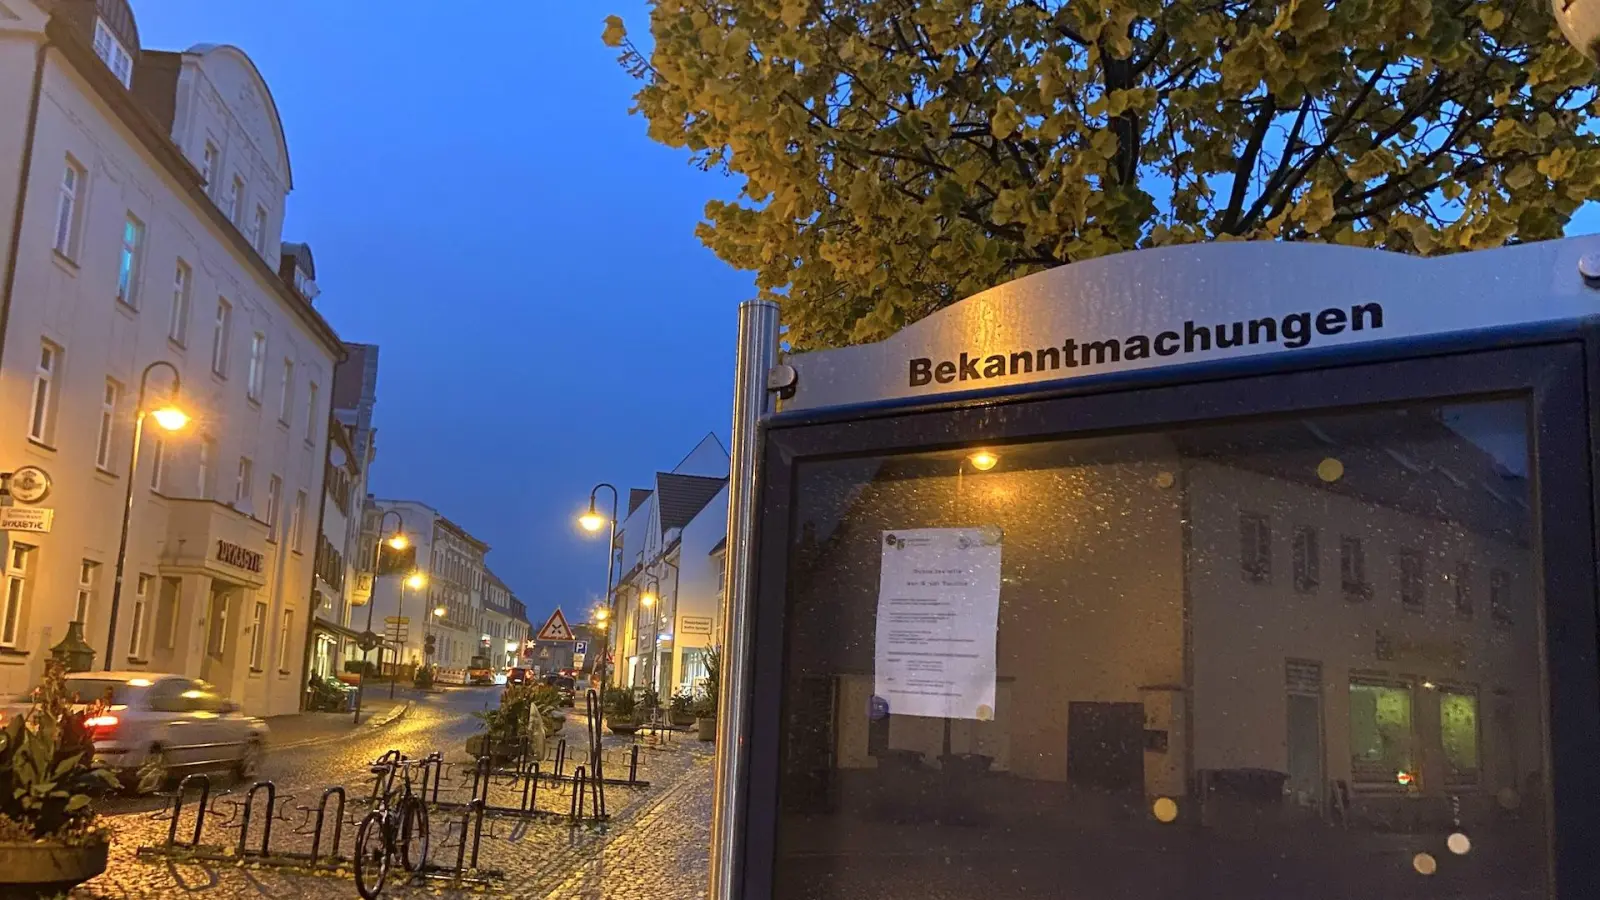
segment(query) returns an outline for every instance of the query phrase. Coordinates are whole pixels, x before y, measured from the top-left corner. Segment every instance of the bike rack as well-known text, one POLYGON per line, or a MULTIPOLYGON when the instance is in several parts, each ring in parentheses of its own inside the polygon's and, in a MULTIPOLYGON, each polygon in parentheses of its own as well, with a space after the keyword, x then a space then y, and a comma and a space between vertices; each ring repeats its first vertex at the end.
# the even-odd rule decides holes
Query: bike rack
POLYGON ((203 774, 190 774, 181 780, 175 795, 167 842, 168 847, 178 847, 199 848, 210 794, 210 778, 203 774), (196 783, 201 786, 192 839, 186 844, 179 844, 176 835, 184 804, 184 798, 191 783, 196 783))
MULTIPOLYGON (((330 860, 336 862, 342 859, 338 850, 342 836, 346 803, 346 794, 343 786, 331 786, 324 790, 315 812, 315 824, 309 832, 296 828, 296 834, 310 833, 312 837, 312 846, 309 859, 313 867, 319 864, 321 856, 321 844, 323 836, 325 819, 330 799, 337 799, 337 805, 334 820, 330 860)), ((307 812, 308 820, 311 812, 309 807, 300 807, 307 812)))
POLYGON ((264 788, 266 792, 266 814, 263 826, 260 856, 264 857, 269 855, 269 848, 276 796, 276 787, 272 781, 259 781, 252 785, 246 795, 243 807, 240 834, 237 847, 237 855, 242 858, 250 854, 246 847, 255 799, 258 791, 264 788))

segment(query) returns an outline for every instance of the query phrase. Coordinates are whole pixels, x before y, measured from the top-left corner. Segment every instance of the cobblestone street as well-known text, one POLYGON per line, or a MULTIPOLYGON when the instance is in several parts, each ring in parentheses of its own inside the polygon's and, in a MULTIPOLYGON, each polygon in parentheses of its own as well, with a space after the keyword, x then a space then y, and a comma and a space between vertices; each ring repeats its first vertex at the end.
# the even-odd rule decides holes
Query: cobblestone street
MULTIPOLYGON (((555 816, 535 821, 485 817, 480 847, 479 869, 501 873, 482 886, 453 889, 442 880, 403 887, 392 878, 384 896, 467 896, 686 900, 705 896, 710 819, 712 758, 710 745, 677 735, 658 749, 640 741, 639 778, 651 782, 645 789, 613 785, 605 792, 610 821, 575 825, 555 816)), ((353 798, 364 797, 371 783, 367 763, 392 746, 415 758, 439 748, 453 764, 440 799, 471 779, 463 744, 481 724, 470 715, 497 694, 486 688, 419 696, 408 713, 387 727, 280 751, 264 766, 260 777, 276 782, 279 798, 271 848, 307 851, 310 839, 299 806, 314 805, 325 786, 343 783, 352 796, 339 851, 349 856, 357 823, 367 807, 353 798)), ((108 811, 118 831, 107 873, 72 892, 71 900, 131 900, 192 895, 223 898, 345 898, 357 896, 350 874, 310 873, 254 863, 202 863, 136 859, 139 848, 164 844, 169 826, 163 805, 153 800, 116 802, 108 811)), ((234 848, 239 836, 233 802, 242 799, 245 787, 222 780, 216 790, 232 792, 213 802, 202 843, 234 848)), ((430 811, 433 845, 429 858, 436 864, 454 864, 462 812, 438 807, 430 811)), ((605 742, 609 778, 626 778, 631 743, 608 735, 605 742)), ((549 784, 539 788, 537 808, 553 813, 570 811, 570 788, 549 784)), ((563 732, 580 757, 586 719, 573 712, 563 732)), ((514 788, 500 785, 502 805, 515 805, 514 788)), ((251 846, 260 846, 259 816, 250 833, 251 846)), ((193 828, 192 814, 185 812, 179 835, 193 828)))

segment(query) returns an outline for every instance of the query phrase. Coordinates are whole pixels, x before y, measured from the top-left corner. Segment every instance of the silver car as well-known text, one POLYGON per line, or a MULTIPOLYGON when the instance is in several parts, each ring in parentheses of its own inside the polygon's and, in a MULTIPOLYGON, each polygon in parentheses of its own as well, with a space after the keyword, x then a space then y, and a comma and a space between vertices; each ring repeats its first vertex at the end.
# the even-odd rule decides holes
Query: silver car
POLYGON ((264 754, 270 730, 262 719, 239 715, 237 704, 217 693, 211 684, 184 676, 141 672, 72 673, 66 676, 66 686, 83 704, 103 699, 109 703, 104 713, 86 721, 94 734, 96 756, 118 772, 127 788, 144 792, 158 789, 176 773, 198 770, 231 770, 243 779, 255 775, 264 754))

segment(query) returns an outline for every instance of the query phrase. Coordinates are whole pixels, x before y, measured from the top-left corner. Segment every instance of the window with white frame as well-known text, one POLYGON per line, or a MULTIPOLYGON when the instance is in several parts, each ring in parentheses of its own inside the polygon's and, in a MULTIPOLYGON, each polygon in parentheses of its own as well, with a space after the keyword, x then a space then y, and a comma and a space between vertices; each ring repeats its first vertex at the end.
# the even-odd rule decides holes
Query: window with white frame
POLYGON ((212 356, 212 370, 216 375, 226 378, 228 365, 228 349, 231 327, 231 306, 226 299, 219 297, 214 320, 212 356))
POLYGON ((294 362, 287 357, 283 361, 280 389, 280 407, 278 413, 279 422, 287 425, 289 422, 289 416, 292 405, 292 398, 294 382, 294 362))
POLYGON ((96 450, 96 465, 99 469, 109 472, 113 470, 116 425, 121 391, 121 386, 115 379, 107 378, 103 390, 96 450))
POLYGON ((48 442, 53 432, 58 381, 63 355, 61 348, 48 341, 41 341, 30 404, 29 437, 35 441, 48 442))
POLYGON ((168 338, 180 346, 186 346, 192 279, 192 270, 182 259, 178 259, 175 266, 169 321, 168 338))
POLYGON ((138 288, 145 227, 141 221, 129 213, 124 222, 119 262, 117 289, 117 300, 128 306, 136 309, 138 305, 138 288))
POLYGON ((93 47, 96 54, 106 64, 113 74, 126 88, 131 87, 133 64, 131 54, 111 31, 102 19, 97 18, 95 22, 93 41, 93 47))
POLYGON ((131 630, 129 656, 133 659, 142 659, 144 655, 145 640, 148 627, 148 619, 150 588, 154 580, 153 576, 140 573, 137 577, 131 621, 131 630))
POLYGON ((252 335, 247 386, 247 396, 251 400, 259 403, 263 393, 265 365, 267 346, 265 334, 258 332, 252 335))
POLYGON ((271 475, 269 479, 267 501, 264 521, 269 526, 269 538, 276 540, 275 528, 277 524, 280 510, 282 489, 282 479, 277 475, 271 475))
POLYGON ((214 439, 208 436, 199 441, 198 451, 196 491, 199 498, 208 499, 212 498, 213 477, 216 455, 216 447, 214 439))
POLYGON ((204 145, 201 166, 201 173, 207 192, 211 192, 220 157, 220 152, 213 142, 207 140, 204 145))
POLYGON ((308 389, 307 406, 306 442, 312 444, 316 442, 318 434, 318 409, 319 389, 315 382, 310 382, 308 389))
POLYGON ((161 492, 164 478, 166 442, 163 436, 159 433, 152 433, 152 439, 149 487, 152 491, 161 492))
POLYGON ((181 578, 163 577, 161 585, 161 592, 159 600, 161 614, 157 620, 165 624, 165 630, 162 636, 163 646, 167 650, 175 649, 178 641, 180 624, 179 613, 181 607, 182 585, 181 578))
POLYGON ((295 502, 291 513, 290 530, 290 546, 296 552, 303 552, 303 535, 307 495, 305 491, 297 491, 295 502))
POLYGON ((75 604, 74 621, 85 624, 94 603, 99 577, 100 563, 85 558, 80 564, 80 574, 75 604))
POLYGON ((241 176, 236 175, 231 179, 227 204, 227 210, 230 220, 237 225, 242 224, 245 192, 245 183, 241 176))
POLYGON ((15 647, 21 636, 21 622, 30 593, 28 582, 34 547, 13 541, 5 557, 3 606, 0 610, 0 646, 15 647))
POLYGON ((63 175, 59 188, 54 247, 57 252, 70 259, 76 256, 76 244, 79 204, 84 188, 85 170, 69 156, 66 160, 63 175))
POLYGON ((280 673, 286 674, 291 671, 289 658, 293 625, 293 610, 285 609, 282 614, 282 626, 279 634, 278 653, 278 668, 280 673))
POLYGON ((264 206, 258 204, 255 209, 251 225, 250 239, 252 246, 259 252, 265 255, 267 247, 268 228, 267 223, 267 211, 264 206))
POLYGON ((266 634, 265 630, 268 608, 266 602, 255 602, 252 620, 252 634, 249 661, 250 668, 254 671, 261 671, 266 634))
POLYGON ((247 508, 252 494, 253 470, 253 461, 248 457, 241 457, 239 461, 234 502, 235 506, 241 508, 247 508))

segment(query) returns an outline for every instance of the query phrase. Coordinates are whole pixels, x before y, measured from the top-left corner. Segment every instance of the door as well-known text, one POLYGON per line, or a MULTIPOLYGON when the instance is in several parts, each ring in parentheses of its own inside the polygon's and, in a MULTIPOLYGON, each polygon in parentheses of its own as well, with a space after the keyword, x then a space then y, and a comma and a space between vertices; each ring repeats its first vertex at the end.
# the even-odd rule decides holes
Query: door
POLYGON ((935 409, 850 411, 768 423, 763 451, 757 554, 744 897, 803 900, 872 896, 1161 896, 1174 900, 1318 898, 1429 900, 1478 890, 1486 896, 1575 897, 1600 878, 1593 859, 1570 852, 1552 864, 1563 821, 1589 837, 1600 737, 1588 428, 1581 347, 1571 343, 1472 352, 935 409), (1524 766, 1522 815, 1504 817, 1486 785, 1464 786, 1458 811, 1441 786, 1417 783, 1412 748, 1441 740, 1389 684, 1433 690, 1462 671, 1506 691, 1519 716, 1505 726, 1524 766), (1142 705, 1115 700, 1152 690, 1182 691, 1186 700, 1164 746, 1183 786, 1165 796, 1143 796, 1142 761, 1164 751, 1144 744, 1142 705), (1320 798, 1328 781, 1349 782, 1354 800, 1346 829, 1322 837, 1279 827, 1286 792, 1320 798), (1448 835, 1452 827, 1497 838, 1466 857, 1427 848, 1438 878, 1390 865, 1397 830, 1448 835), (1009 759, 938 759, 941 717, 1005 739, 1009 759), (1247 842, 1213 832, 1194 806, 1204 774, 1233 822, 1253 829, 1247 842), (893 766, 867 752, 886 720, 916 746, 893 766), (1318 659, 1322 689, 1285 690, 1285 659, 1318 659), (1141 820, 1126 821, 1120 804, 1065 803, 1075 789, 1140 797, 1141 820), (1474 564, 1475 613, 1440 587, 1461 561, 1474 564), (886 818, 863 800, 887 778, 911 807, 886 818), (831 712, 807 701, 806 685, 831 677, 850 701, 831 712), (1560 793, 1531 769, 1552 758, 1560 793), (821 734, 834 744, 827 757, 807 742, 821 734), (840 802, 820 802, 824 783, 840 802))
POLYGON ((1321 691, 1322 675, 1320 663, 1291 660, 1286 664, 1286 712, 1287 788, 1293 803, 1322 810, 1326 793, 1324 770, 1325 751, 1324 747, 1321 691))
POLYGON ((1073 702, 1069 705, 1067 774, 1069 783, 1075 788, 1115 794, 1142 794, 1144 786, 1143 755, 1144 709, 1141 703, 1073 702))

